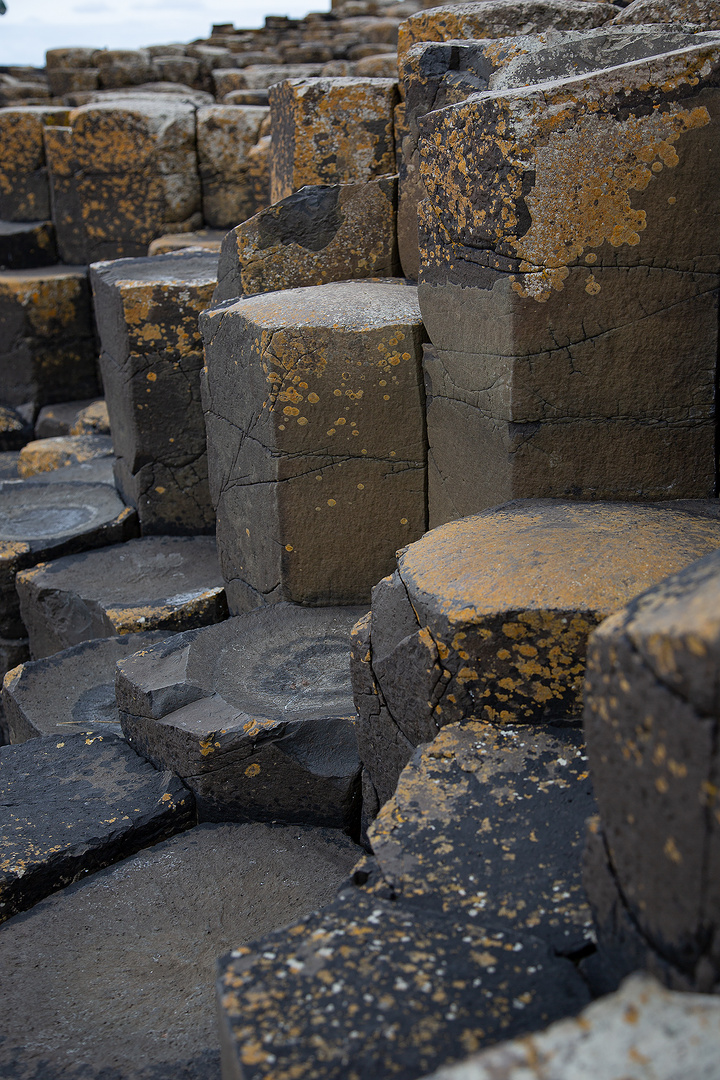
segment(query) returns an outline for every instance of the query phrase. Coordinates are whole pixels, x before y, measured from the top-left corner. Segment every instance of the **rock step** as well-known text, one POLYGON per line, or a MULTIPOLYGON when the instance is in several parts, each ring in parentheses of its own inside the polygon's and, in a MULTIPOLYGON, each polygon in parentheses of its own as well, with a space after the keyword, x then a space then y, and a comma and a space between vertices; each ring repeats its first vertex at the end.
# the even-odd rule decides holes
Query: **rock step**
POLYGON ((65 736, 60 740, 46 738, 0 749, 0 799, 3 823, 0 857, 0 922, 32 906, 44 897, 81 877, 184 829, 196 821, 192 795, 179 778, 158 772, 117 736, 82 732, 65 736))
POLYGON ((117 662, 138 651, 143 650, 167 638, 167 631, 149 631, 86 641, 41 660, 24 662, 21 656, 5 677, 2 693, 2 708, 10 742, 16 744, 42 736, 52 736, 58 738, 82 730, 122 735, 115 695, 115 679, 117 662))
MULTIPOLYGON (((529 500, 515 502, 436 528, 398 554, 397 571, 374 587, 371 616, 355 629, 352 669, 358 715, 358 738, 364 769, 365 814, 370 815, 392 795, 399 775, 415 746, 433 739, 445 724, 471 717, 504 725, 580 717, 587 637, 601 621, 641 591, 720 545, 720 521, 664 506, 529 500)), ((713 499, 697 508, 712 515, 716 505, 713 499)))
POLYGON ((357 834, 359 828, 360 776, 349 669, 350 631, 361 610, 354 608, 304 608, 280 604, 176 637, 119 662, 116 688, 123 732, 134 747, 158 766, 180 775, 195 794, 200 820, 257 820, 306 823, 333 826, 357 834))
POLYGON ((212 537, 174 537, 152 536, 132 540, 127 543, 43 563, 17 575, 16 582, 23 622, 27 629, 33 659, 40 659, 84 641, 147 630, 165 630, 172 633, 222 620, 228 615, 225 596, 218 568, 215 543, 212 537))
POLYGON ((98 458, 113 457, 113 447, 112 440, 108 435, 90 434, 77 434, 29 441, 21 450, 18 461, 18 475, 24 479, 29 479, 39 474, 70 466, 76 466, 98 458))
POLYGON ((308 913, 328 901, 357 858, 358 848, 337 830, 245 824, 200 825, 84 879, 39 903, 33 910, 4 924, 0 936, 0 989, 5 1001, 0 1073, 16 1080, 72 1080, 80 1071, 89 1080, 136 1077, 141 1080, 217 1080, 221 1071, 213 995, 213 968, 218 954, 308 913))

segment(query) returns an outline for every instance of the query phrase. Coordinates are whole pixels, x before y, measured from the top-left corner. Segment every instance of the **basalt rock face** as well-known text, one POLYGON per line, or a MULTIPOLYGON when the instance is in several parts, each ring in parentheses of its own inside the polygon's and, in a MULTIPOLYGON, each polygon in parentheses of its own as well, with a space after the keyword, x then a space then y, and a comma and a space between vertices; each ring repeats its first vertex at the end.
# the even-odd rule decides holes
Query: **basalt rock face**
POLYGON ((147 258, 95 264, 91 270, 96 316, 102 345, 101 364, 111 429, 114 435, 116 483, 128 501, 137 508, 142 534, 194 534, 213 531, 215 522, 207 480, 207 452, 199 383, 202 355, 197 321, 200 311, 209 304, 216 281, 217 256, 210 252, 183 251, 147 258))
POLYGON ((690 37, 682 48, 672 39, 661 53, 577 78, 479 94, 420 119, 421 177, 429 196, 420 207, 420 304, 434 351, 427 356, 430 521, 437 523, 513 496, 537 495, 606 498, 701 497, 712 493, 714 482, 714 371, 717 348, 717 196, 712 165, 719 129, 716 78, 720 52, 716 36, 690 37), (631 377, 624 361, 633 355, 631 377))
POLYGON ((263 205, 258 205, 251 180, 247 175, 248 153, 258 140, 261 126, 268 115, 268 109, 257 106, 222 106, 207 106, 197 111, 198 160, 202 189, 202 210, 205 223, 213 228, 230 228, 252 216, 263 205))
POLYGON ((594 628, 635 594, 715 548, 720 538, 718 522, 671 510, 620 504, 578 504, 539 500, 513 503, 434 530, 399 554, 397 571, 373 589, 372 614, 355 627, 352 672, 359 718, 358 738, 364 769, 365 798, 371 814, 391 796, 401 770, 417 745, 433 740, 442 726, 471 716, 498 724, 549 723, 580 717, 587 638, 594 628))
POLYGON ((597 924, 600 957, 610 984, 637 966, 649 968, 673 988, 717 992, 720 976, 718 952, 718 896, 720 888, 720 831, 717 796, 719 767, 716 740, 718 708, 717 654, 720 637, 716 599, 720 590, 720 554, 716 551, 645 592, 597 629, 589 642, 585 726, 599 813, 589 832, 585 882, 597 924))
POLYGON ((423 332, 413 286, 391 281, 337 283, 258 296, 212 307, 200 317, 206 354, 202 391, 208 441, 211 495, 216 509, 218 546, 231 614, 284 599, 307 604, 364 603, 376 579, 392 567, 395 549, 425 531, 425 446, 419 361, 423 332))

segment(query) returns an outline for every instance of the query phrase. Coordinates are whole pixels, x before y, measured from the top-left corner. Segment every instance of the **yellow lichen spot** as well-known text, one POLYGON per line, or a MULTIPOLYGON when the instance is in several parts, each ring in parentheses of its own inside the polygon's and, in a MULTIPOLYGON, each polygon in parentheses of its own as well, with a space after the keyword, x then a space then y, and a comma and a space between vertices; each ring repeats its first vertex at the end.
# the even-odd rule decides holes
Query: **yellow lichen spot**
POLYGON ((590 295, 597 295, 601 290, 601 286, 591 273, 587 279, 586 278, 585 291, 590 295))
POLYGON ((164 494, 166 490, 165 487, 161 486, 157 486, 155 489, 156 493, 160 494, 160 495, 164 494))
POLYGON ((169 793, 165 793, 161 798, 160 801, 164 803, 170 802, 172 797, 169 793))
POLYGON ((400 524, 403 525, 407 525, 408 523, 408 519, 404 517, 400 519, 400 524))
POLYGON ((199 744, 201 756, 205 757, 212 753, 214 749, 213 742, 213 736, 211 735, 204 740, 200 740, 199 744))
POLYGON ((597 259, 597 255, 591 252, 586 255, 585 258, 586 263, 591 265, 596 263, 597 259))
POLYGON ((665 856, 670 860, 677 864, 681 864, 683 860, 681 854, 673 837, 669 837, 666 842, 663 849, 665 856))
POLYGON ((358 490, 364 490, 365 485, 363 483, 359 483, 357 486, 358 490))
POLYGON ((332 499, 328 499, 327 501, 327 505, 333 508, 336 504, 336 500, 332 499))
POLYGON ((390 395, 386 394, 382 396, 384 401, 389 401, 390 399, 390 395))
POLYGON ((327 430, 326 435, 330 436, 334 435, 336 432, 336 428, 332 428, 327 430))
POLYGON ((340 389, 335 389, 333 392, 334 396, 338 397, 342 396, 342 390, 340 389))
POLYGON ((287 552, 291 552, 294 550, 293 545, 289 544, 285 544, 285 549, 287 552))
POLYGON ((316 393, 312 392, 307 397, 308 402, 314 404, 319 402, 319 397, 316 393))
POLYGON ((668 201, 668 204, 672 205, 676 203, 676 197, 672 196, 670 196, 667 201, 668 201))
POLYGON ((152 372, 152 371, 148 373, 146 377, 148 381, 154 382, 158 379, 156 373, 152 372))
POLYGON ((305 416, 300 416, 297 420, 297 424, 301 426, 304 426, 308 424, 308 420, 305 416))
POLYGON ((261 771, 260 765, 256 763, 251 763, 244 771, 245 775, 250 778, 257 776, 261 771))
POLYGON ((285 406, 283 409, 283 414, 287 416, 297 416, 299 413, 299 409, 295 407, 291 406, 285 406))

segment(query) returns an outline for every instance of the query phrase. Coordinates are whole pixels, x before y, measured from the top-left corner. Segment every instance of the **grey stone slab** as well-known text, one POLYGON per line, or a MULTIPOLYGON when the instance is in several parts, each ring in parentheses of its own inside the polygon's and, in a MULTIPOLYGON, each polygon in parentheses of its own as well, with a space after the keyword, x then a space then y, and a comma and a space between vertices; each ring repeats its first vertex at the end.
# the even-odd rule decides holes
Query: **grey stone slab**
POLYGON ((190 826, 195 821, 193 796, 177 777, 157 771, 117 736, 81 732, 59 739, 51 737, 1 749, 0 774, 3 825, 0 870, 0 921, 31 907, 44 897, 88 873, 101 868, 190 826))
POLYGON ((4 482, 10 480, 19 480, 17 469, 19 455, 19 451, 2 451, 0 454, 0 481, 4 482))
POLYGON ((17 669, 3 681, 2 703, 11 743, 16 744, 45 735, 60 738, 77 731, 90 730, 100 734, 105 733, 122 734, 115 696, 116 662, 166 639, 167 635, 161 631, 149 631, 84 642, 39 661, 29 661, 29 655, 22 655, 7 667, 17 669))
POLYGON ((41 408, 36 419, 34 432, 36 439, 42 439, 69 435, 80 411, 87 406, 91 404, 94 399, 90 398, 82 400, 61 402, 41 408))
POLYGON ((328 901, 357 858, 358 849, 338 831, 295 826, 286 828, 255 824, 201 825, 68 887, 0 928, 0 986, 5 999, 3 1033, 0 1043, 0 1071, 11 1080, 95 1080, 218 1080, 220 1067, 212 983, 216 956, 306 914, 328 901), (107 985, 109 969, 113 971, 111 991, 107 985))
POLYGON ((356 833, 359 819, 359 769, 349 666, 350 629, 362 611, 355 608, 305 608, 282 604, 234 618, 219 625, 184 634, 119 663, 116 690, 123 731, 128 741, 160 768, 168 768, 184 778, 195 794, 202 820, 270 820, 328 825, 356 833))
POLYGON ((144 630, 164 629, 171 633, 223 620, 228 612, 213 537, 143 537, 123 544, 47 562, 21 573, 16 581, 24 625, 28 628, 32 657, 39 659, 84 641, 144 630))
POLYGON ((415 288, 395 279, 336 283, 255 296, 209 308, 200 319, 207 352, 201 387, 207 428, 211 497, 216 508, 218 545, 231 613, 284 599, 305 603, 363 603, 375 581, 391 570, 395 551, 425 530, 425 441, 422 386, 418 367, 424 332, 417 307, 415 288))

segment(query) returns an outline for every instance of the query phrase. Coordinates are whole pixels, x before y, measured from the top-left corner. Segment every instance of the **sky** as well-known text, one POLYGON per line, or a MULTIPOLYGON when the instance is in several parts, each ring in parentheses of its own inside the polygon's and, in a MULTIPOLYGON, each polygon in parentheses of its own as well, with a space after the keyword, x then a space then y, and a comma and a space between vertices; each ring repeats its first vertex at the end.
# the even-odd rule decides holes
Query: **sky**
POLYGON ((43 66, 45 49, 75 45, 116 48, 136 48, 144 45, 186 41, 208 36, 213 22, 232 22, 237 28, 262 26, 266 14, 288 15, 300 18, 309 11, 329 11, 330 0, 5 0, 8 13, 0 17, 0 65, 22 65, 43 66))

